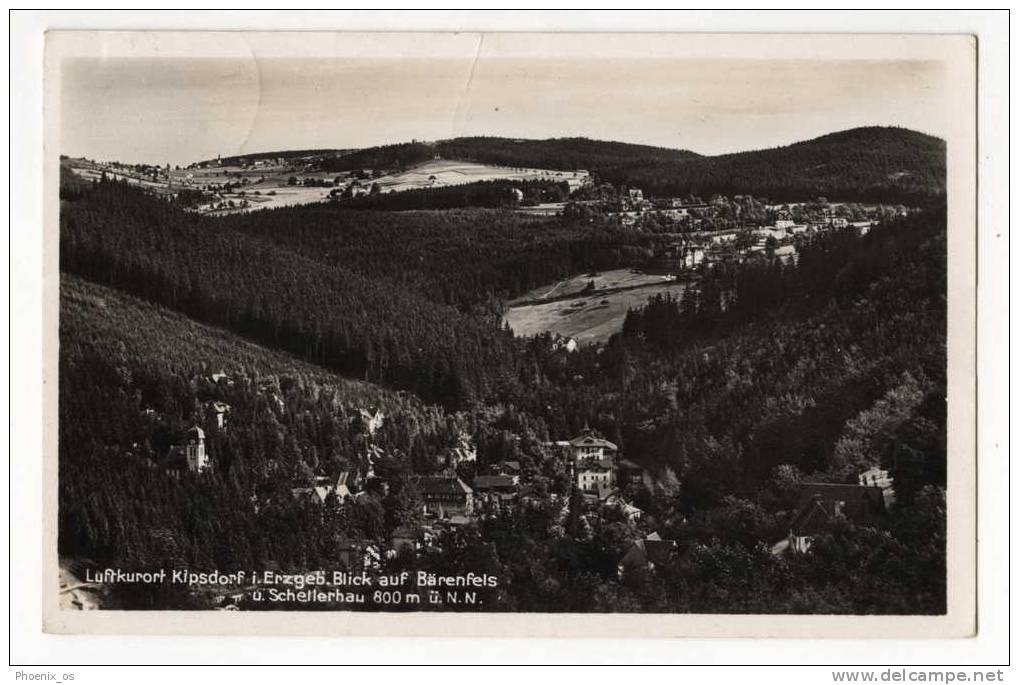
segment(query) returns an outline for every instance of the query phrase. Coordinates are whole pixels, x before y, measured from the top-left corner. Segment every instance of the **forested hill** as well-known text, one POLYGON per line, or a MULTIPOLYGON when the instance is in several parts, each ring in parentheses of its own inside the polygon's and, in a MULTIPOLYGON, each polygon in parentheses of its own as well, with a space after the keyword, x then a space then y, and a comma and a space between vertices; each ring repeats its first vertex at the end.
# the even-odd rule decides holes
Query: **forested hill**
POLYGON ((652 255, 651 242, 655 238, 623 226, 570 221, 564 218, 536 217, 510 211, 480 209, 398 212, 374 211, 343 211, 329 206, 311 205, 223 217, 217 224, 266 241, 326 265, 342 265, 370 279, 384 279, 430 299, 468 311, 494 298, 509 299, 573 273, 640 264, 652 255))
POLYGON ((645 160, 592 169, 605 181, 638 186, 651 195, 693 194, 701 196, 747 194, 779 201, 807 200, 822 196, 835 200, 883 202, 925 203, 945 195, 946 149, 944 140, 906 129, 894 127, 867 127, 848 130, 778 148, 699 158, 678 162, 645 160))
MULTIPOLYGON (((224 165, 231 165, 268 159, 272 160, 276 159, 293 160, 304 158, 314 158, 340 156, 349 152, 351 150, 329 149, 303 149, 299 150, 292 150, 276 151, 236 155, 220 158, 219 162, 224 165)), ((205 164, 214 160, 205 160, 205 164)))
POLYGON ((545 140, 519 140, 490 137, 470 137, 444 141, 438 145, 442 157, 503 165, 572 170, 579 169, 597 169, 635 162, 648 163, 662 162, 680 163, 699 158, 698 154, 690 151, 643 145, 578 138, 556 138, 545 140))
POLYGON ((219 326, 340 373, 412 391, 429 401, 460 407, 474 395, 485 396, 513 362, 511 335, 492 325, 398 287, 387 279, 370 279, 339 265, 328 265, 225 227, 214 219, 188 213, 142 191, 119 182, 102 182, 65 193, 61 211, 60 270, 168 307, 204 323, 219 326))
POLYGON ((487 137, 465 137, 432 142, 415 142, 368 148, 323 161, 324 165, 331 170, 380 169, 411 166, 438 157, 445 159, 467 161, 505 166, 568 170, 602 168, 630 162, 676 162, 696 158, 697 154, 689 151, 584 138, 555 138, 542 140, 487 137))
POLYGON ((592 171, 600 181, 638 187, 651 196, 680 195, 749 194, 784 202, 811 200, 823 195, 831 200, 924 204, 937 200, 945 194, 946 154, 944 140, 900 127, 863 127, 838 132, 781 147, 706 157, 690 151, 582 138, 558 138, 535 140, 488 137, 467 137, 431 142, 413 142, 367 148, 350 152, 338 150, 315 150, 248 155, 247 159, 269 156, 313 156, 326 171, 348 171, 358 169, 399 170, 436 158, 518 167, 592 171))
MULTIPOLYGON (((341 470, 364 469, 365 447, 349 420, 360 408, 380 409, 387 418, 376 437, 377 443, 419 465, 469 427, 462 416, 448 414, 409 395, 350 380, 133 297, 63 274, 60 286, 60 552, 134 566, 165 562, 170 565, 245 566, 267 557, 288 565, 304 563, 311 549, 336 550, 324 533, 321 513, 292 502, 290 486, 306 484, 312 472, 335 477, 341 470), (196 422, 204 426, 216 469, 204 478, 168 478, 159 465, 178 435, 196 422), (230 406, 225 431, 208 419, 205 406, 217 400, 230 406), (260 508, 250 505, 255 494, 264 504, 260 508), (217 383, 212 377, 219 372, 227 376, 217 383)), ((381 525, 369 516, 365 524, 381 525)), ((353 525, 347 533, 362 534, 353 525)))

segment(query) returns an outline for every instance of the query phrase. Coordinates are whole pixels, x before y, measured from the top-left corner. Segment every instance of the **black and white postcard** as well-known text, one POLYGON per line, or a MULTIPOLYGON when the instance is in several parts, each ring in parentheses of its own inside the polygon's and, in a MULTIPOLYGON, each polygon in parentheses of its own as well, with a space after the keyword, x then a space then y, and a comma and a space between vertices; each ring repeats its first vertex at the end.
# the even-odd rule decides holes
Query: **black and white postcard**
POLYGON ((975 631, 975 41, 951 35, 104 32, 50 31, 46 41, 46 287, 45 627, 52 632, 539 636, 958 637, 975 631))

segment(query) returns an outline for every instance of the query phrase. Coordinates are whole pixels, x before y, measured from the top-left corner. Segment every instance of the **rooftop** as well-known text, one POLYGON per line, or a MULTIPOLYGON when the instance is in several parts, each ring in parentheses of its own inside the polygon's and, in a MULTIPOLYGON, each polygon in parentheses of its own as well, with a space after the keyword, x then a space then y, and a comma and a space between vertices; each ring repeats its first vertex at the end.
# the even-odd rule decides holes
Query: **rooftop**
POLYGON ((423 494, 438 495, 447 494, 469 494, 473 492, 471 488, 459 478, 455 477, 437 476, 419 476, 415 482, 419 491, 423 494))
POLYGON ((856 523, 867 524, 885 512, 885 501, 881 487, 850 484, 820 483, 802 483, 800 489, 800 507, 789 526, 791 532, 799 536, 814 535, 824 530, 830 520, 838 515, 856 523))
POLYGON ((516 484, 513 478, 509 476, 498 475, 492 476, 481 475, 474 478, 473 485, 474 489, 478 490, 497 489, 507 489, 514 488, 516 484))
POLYGON ((595 436, 592 432, 588 431, 577 437, 569 441, 569 444, 574 447, 600 447, 614 451, 617 450, 616 444, 602 438, 595 436))

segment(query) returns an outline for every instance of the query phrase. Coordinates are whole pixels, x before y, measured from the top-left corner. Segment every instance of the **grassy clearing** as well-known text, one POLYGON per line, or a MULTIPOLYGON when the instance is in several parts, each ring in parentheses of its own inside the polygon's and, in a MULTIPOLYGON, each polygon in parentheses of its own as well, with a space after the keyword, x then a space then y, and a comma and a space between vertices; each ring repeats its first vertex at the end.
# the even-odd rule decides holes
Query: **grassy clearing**
POLYGON ((544 299, 559 298, 565 296, 579 294, 593 281, 596 290, 607 290, 648 285, 660 285, 670 282, 670 278, 662 275, 639 272, 628 268, 623 268, 585 274, 579 274, 551 285, 534 289, 517 298, 509 304, 513 305, 522 304, 544 299))
MULTIPOLYGON (((620 331, 628 309, 645 305, 648 298, 660 293, 669 293, 675 298, 680 298, 687 284, 673 281, 619 292, 597 293, 541 304, 521 305, 509 308, 505 320, 517 336, 530 337, 547 331, 576 339, 579 344, 589 344, 605 342, 614 334, 620 331)), ((545 293, 554 289, 546 288, 545 293)))
POLYGON ((450 160, 434 160, 397 174, 384 176, 376 179, 382 191, 387 192, 407 190, 418 188, 437 187, 496 180, 514 180, 518 181, 537 180, 565 180, 576 177, 573 172, 497 166, 450 160))
MULTIPOLYGON (((239 206, 243 200, 248 202, 248 207, 204 211, 212 215, 239 213, 261 209, 270 209, 322 202, 326 201, 334 187, 310 187, 288 185, 289 178, 295 177, 302 181, 309 178, 330 182, 339 177, 347 177, 345 172, 311 172, 298 170, 292 166, 269 166, 257 168, 223 166, 200 169, 193 168, 170 171, 170 183, 107 171, 110 177, 125 180, 157 193, 169 193, 184 188, 199 188, 247 179, 248 184, 239 189, 244 192, 219 192, 219 200, 232 200, 239 206)), ((450 160, 434 160, 401 172, 363 180, 364 185, 378 184, 381 192, 386 193, 422 188, 433 188, 496 180, 541 180, 564 181, 582 176, 575 172, 498 166, 450 160)), ((97 180, 102 174, 101 170, 72 162, 71 170, 87 180, 97 180)))

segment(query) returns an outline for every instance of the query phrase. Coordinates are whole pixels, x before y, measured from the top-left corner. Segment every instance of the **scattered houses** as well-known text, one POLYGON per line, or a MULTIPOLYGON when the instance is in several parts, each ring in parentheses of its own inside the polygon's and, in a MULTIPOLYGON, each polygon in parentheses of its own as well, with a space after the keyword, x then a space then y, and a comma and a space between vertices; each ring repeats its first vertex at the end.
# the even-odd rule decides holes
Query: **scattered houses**
POLYGON ((340 473, 335 482, 330 482, 330 478, 322 476, 316 478, 314 486, 291 488, 292 495, 298 499, 303 499, 318 505, 324 504, 330 495, 335 495, 338 503, 342 503, 354 496, 350 486, 350 473, 346 471, 340 473))
POLYGON ((710 241, 714 244, 718 245, 722 244, 735 242, 738 234, 738 230, 732 229, 730 230, 725 230, 713 232, 709 234, 710 241))
POLYGON ((808 551, 815 537, 826 530, 831 520, 843 518, 857 524, 871 524, 884 515, 887 510, 884 489, 878 485, 823 483, 803 483, 800 487, 800 506, 790 523, 788 537, 772 546, 771 552, 778 555, 788 551, 803 553, 808 551))

